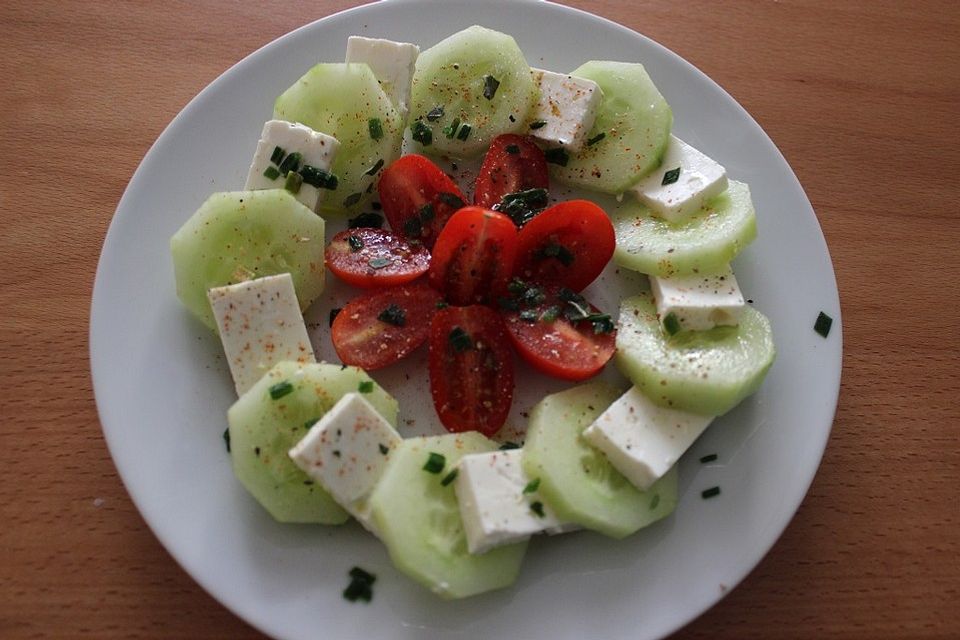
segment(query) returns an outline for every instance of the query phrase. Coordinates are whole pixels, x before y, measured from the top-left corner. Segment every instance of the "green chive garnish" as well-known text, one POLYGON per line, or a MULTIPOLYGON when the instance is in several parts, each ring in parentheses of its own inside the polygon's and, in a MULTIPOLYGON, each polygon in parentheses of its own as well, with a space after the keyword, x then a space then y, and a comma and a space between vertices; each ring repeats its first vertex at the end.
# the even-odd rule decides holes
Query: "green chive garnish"
POLYGON ((450 305, 446 302, 441 300, 442 301, 438 301, 435 305, 435 308, 439 310, 440 309, 444 309, 448 307, 450 305))
POLYGON ((336 317, 342 310, 342 308, 332 308, 329 313, 329 326, 333 327, 332 326, 336 317))
POLYGON ((538 253, 540 258, 552 257, 556 258, 565 266, 569 266, 573 263, 575 258, 573 253, 565 247, 557 243, 552 243, 543 247, 538 253))
POLYGON ((460 327, 458 326, 453 328, 449 334, 448 339, 455 352, 460 353, 469 350, 473 348, 473 342, 470 336, 460 327))
POLYGON ((364 245, 362 240, 358 237, 353 235, 349 235, 347 240, 352 252, 357 252, 363 249, 364 245))
POLYGON ((510 441, 508 441, 503 443, 499 446, 499 450, 508 450, 519 449, 521 445, 510 441))
POLYGON ((269 393, 272 399, 276 400, 285 396, 292 392, 294 389, 293 385, 288 381, 283 381, 272 385, 269 389, 269 393))
POLYGON ((343 207, 350 207, 356 205, 360 201, 362 197, 361 193, 357 192, 349 195, 343 201, 343 207))
POLYGON ((500 83, 497 79, 490 75, 486 75, 484 78, 484 84, 483 95, 487 100, 491 100, 495 95, 500 83))
POLYGON ((662 186, 670 185, 678 181, 681 169, 680 166, 676 168, 666 172, 665 173, 662 180, 662 186))
POLYGON ((372 118, 368 120, 368 128, 370 137, 374 140, 378 140, 382 138, 384 134, 382 122, 379 118, 372 118))
POLYGON ((385 257, 378 257, 368 261, 369 266, 374 269, 380 269, 390 265, 393 263, 392 259, 385 257))
POLYGON ((286 175, 290 172, 297 172, 299 169, 302 162, 302 154, 298 152, 292 152, 285 157, 278 167, 278 169, 281 175, 286 175))
POLYGON ((534 479, 527 483, 522 492, 523 494, 527 494, 535 492, 539 488, 540 482, 540 477, 534 479))
POLYGON ((678 333, 681 329, 681 325, 679 320, 673 312, 669 312, 663 320, 663 326, 668 335, 672 336, 678 333))
POLYGON ((536 130, 544 127, 548 123, 544 120, 537 120, 530 123, 529 128, 532 130, 536 130))
POLYGON ((368 212, 366 213, 362 213, 355 217, 348 220, 348 228, 382 228, 384 220, 383 216, 376 213, 368 212))
POLYGON ((269 166, 263 173, 264 176, 271 181, 274 180, 280 176, 280 172, 277 168, 273 166, 269 166))
POLYGON ((718 459, 718 455, 714 453, 703 456, 699 459, 700 463, 707 463, 712 462, 718 459))
POLYGON ((405 313, 402 308, 395 304, 390 304, 377 316, 378 320, 394 326, 401 327, 405 326, 405 313))
POLYGON ((417 239, 421 237, 423 224, 420 218, 416 217, 411 217, 406 220, 403 225, 403 230, 406 237, 413 239, 417 239))
POLYGON ((654 494, 653 498, 651 500, 649 508, 652 510, 656 509, 659 504, 660 500, 660 494, 658 493, 654 494))
POLYGON ((431 203, 427 203, 421 207, 419 211, 419 215, 420 219, 424 222, 429 222, 435 218, 435 213, 433 207, 431 203))
POLYGON ((433 452, 430 452, 427 460, 422 469, 430 473, 439 474, 443 469, 445 465, 445 456, 441 454, 433 452))
POLYGON ((303 179, 301 175, 293 170, 287 173, 284 185, 284 189, 294 194, 298 194, 303 183, 303 179))
POLYGON ((512 144, 508 144, 505 148, 506 153, 511 154, 516 154, 520 153, 520 149, 518 145, 512 144))
POLYGON ((441 192, 437 194, 437 198, 443 203, 455 209, 463 208, 465 205, 464 201, 460 197, 455 194, 447 192, 441 192))
POLYGON ((814 326, 814 330, 820 335, 825 338, 828 336, 834 319, 821 311, 816 320, 814 326))
POLYGON ((305 430, 308 430, 318 422, 319 422, 320 418, 316 417, 306 421, 303 426, 305 430))
POLYGON ((442 106, 436 106, 426 115, 427 121, 434 122, 442 118, 444 114, 444 110, 442 106))
POLYGON ((359 600, 370 602, 373 594, 372 590, 372 586, 376 580, 376 576, 357 567, 353 567, 349 573, 351 581, 347 588, 343 592, 343 597, 351 602, 355 602, 359 600))
POLYGON ((460 122, 459 118, 454 118, 450 125, 444 127, 443 132, 447 139, 452 139, 459 128, 460 122))
POLYGON ((707 499, 717 496, 721 493, 720 487, 716 486, 705 490, 701 492, 702 498, 707 499))
POLYGON ((447 486, 455 480, 458 474, 458 469, 455 468, 444 477, 441 481, 441 486, 447 486))
POLYGON ((462 124, 456 136, 458 140, 465 141, 467 140, 470 134, 472 129, 471 125, 467 124, 462 124))
POLYGON ((591 146, 599 142, 604 139, 606 134, 603 131, 595 136, 588 139, 586 143, 587 146, 591 146))
POLYGON ((283 159, 286 154, 285 150, 278 146, 275 146, 270 159, 273 164, 278 165, 282 162, 283 159))
POLYGON ((424 146, 428 146, 432 144, 432 131, 429 126, 418 120, 411 125, 412 139, 424 146))
POLYGON ((569 156, 563 148, 552 148, 554 149, 549 149, 544 152, 545 161, 562 166, 566 166, 569 160, 569 156))
POLYGON ((545 515, 543 503, 539 501, 536 501, 532 503, 531 502, 530 507, 531 511, 539 517, 543 518, 545 515))
POLYGON ((538 316, 536 310, 532 309, 527 309, 519 312, 519 318, 520 320, 531 324, 537 322, 538 316))
POLYGON ((381 443, 379 445, 378 443, 378 448, 381 454, 386 456, 389 452, 389 447, 381 443))
POLYGON ((358 392, 366 394, 372 392, 374 388, 374 383, 370 380, 361 381, 358 385, 358 392))
POLYGON ((231 439, 230 435, 229 428, 226 428, 222 435, 228 454, 231 450, 231 439))
POLYGON ((369 176, 373 176, 384 166, 384 161, 381 157, 371 168, 364 172, 364 174, 369 176))
POLYGON ((309 165, 305 165, 298 171, 302 177, 304 182, 316 188, 321 189, 335 190, 338 185, 338 178, 334 175, 322 169, 309 165))

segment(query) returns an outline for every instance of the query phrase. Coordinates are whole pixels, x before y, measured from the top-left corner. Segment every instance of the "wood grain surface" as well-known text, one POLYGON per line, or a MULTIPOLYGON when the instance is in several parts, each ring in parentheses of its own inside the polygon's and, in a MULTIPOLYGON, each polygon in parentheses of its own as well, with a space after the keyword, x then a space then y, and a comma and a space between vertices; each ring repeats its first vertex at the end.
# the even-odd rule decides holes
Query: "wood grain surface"
MULTIPOLYGON (((686 58, 722 85, 759 121, 792 165, 816 210, 834 260, 844 315, 844 368, 838 413, 821 468, 803 505, 781 539, 747 579, 715 607, 676 634, 676 639, 723 638, 960 638, 960 409, 957 359, 960 345, 960 151, 960 2, 581 0, 569 3, 641 31, 686 58)), ((92 394, 88 354, 89 307, 95 268, 106 230, 126 183, 161 130, 193 96, 234 62, 297 26, 356 4, 346 0, 270 4, 221 0, 142 2, 4 0, 0 5, 0 319, 0 638, 255 638, 261 636, 203 592, 161 547, 129 500, 104 443, 92 394)))

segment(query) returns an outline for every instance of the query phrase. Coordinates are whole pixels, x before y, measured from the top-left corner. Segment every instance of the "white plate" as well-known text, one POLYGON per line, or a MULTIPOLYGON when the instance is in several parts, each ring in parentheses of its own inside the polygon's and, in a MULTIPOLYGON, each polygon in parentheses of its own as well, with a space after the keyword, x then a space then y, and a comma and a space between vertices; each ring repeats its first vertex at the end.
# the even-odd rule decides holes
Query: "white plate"
MULTIPOLYGON (((150 527, 178 562, 208 591, 238 615, 270 635, 285 638, 618 638, 657 639, 680 627, 718 601, 752 569, 780 535, 800 503, 817 469, 831 426, 839 388, 841 356, 840 309, 832 265, 814 213, 791 169, 762 130, 729 95, 680 57, 624 27, 575 10, 544 3, 400 0, 366 6, 331 16, 286 35, 237 64, 197 96, 169 126, 144 159, 121 200, 104 245, 94 289, 90 335, 93 379, 104 433, 125 485, 150 527), (673 108, 677 134, 724 164, 732 177, 750 183, 759 217, 759 237, 734 264, 744 292, 771 318, 780 354, 761 391, 710 428, 681 463, 681 503, 674 516, 621 542, 587 532, 533 541, 515 587, 460 602, 442 602, 393 570, 382 546, 353 524, 342 527, 276 525, 233 479, 221 437, 233 391, 215 338, 189 317, 175 298, 168 239, 211 191, 240 188, 263 121, 270 116, 273 98, 316 61, 341 61, 348 35, 361 34, 429 44, 473 23, 512 33, 533 66, 569 71, 590 58, 643 62, 673 108), (371 605, 347 603, 340 595, 352 565, 361 565, 379 575, 371 605), (826 341, 811 329, 821 309, 836 320, 826 341), (705 501, 700 490, 720 485, 722 495, 705 501), (718 462, 700 465, 700 455, 718 452, 718 462)), ((414 431, 435 428, 424 390, 412 390, 388 372, 383 383, 396 386, 404 417, 420 417, 414 431)), ((325 321, 315 342, 328 355, 325 321)))

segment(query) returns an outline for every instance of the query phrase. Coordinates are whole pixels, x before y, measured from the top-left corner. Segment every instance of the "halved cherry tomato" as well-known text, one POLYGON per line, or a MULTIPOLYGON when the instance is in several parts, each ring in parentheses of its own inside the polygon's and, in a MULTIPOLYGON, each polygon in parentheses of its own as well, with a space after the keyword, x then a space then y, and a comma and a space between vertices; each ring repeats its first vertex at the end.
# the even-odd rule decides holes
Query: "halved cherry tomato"
POLYGON ((427 338, 432 318, 440 301, 440 295, 423 281, 384 289, 357 297, 349 303, 336 315, 331 328, 331 337, 334 348, 342 363, 372 370, 390 365, 406 356, 422 344, 427 338))
POLYGON ((389 231, 376 228, 356 228, 342 231, 335 235, 325 251, 326 264, 335 275, 355 286, 367 288, 379 286, 392 286, 413 281, 429 269, 431 257, 429 252, 422 244, 412 243, 389 231))
POLYGON ((543 153, 530 137, 511 134, 504 134, 494 138, 485 156, 478 174, 473 201, 475 205, 491 208, 500 203, 504 195, 536 188, 548 189, 549 183, 547 164, 543 153))
POLYGON ((425 156, 412 154, 401 157, 384 170, 380 178, 378 189, 383 211, 393 230, 398 234, 412 240, 419 240, 429 248, 433 247, 437 237, 451 215, 465 204, 464 196, 453 180, 425 156))
POLYGON ((431 392, 435 408, 444 427, 451 432, 475 430, 489 436, 495 434, 505 422, 512 403, 514 382, 513 375, 514 364, 506 329, 499 314, 487 306, 474 305, 465 307, 450 307, 437 311, 431 324, 429 343, 429 368, 431 392))
POLYGON ((578 292, 590 284, 603 270, 612 256, 615 248, 615 235, 613 227, 605 211, 594 203, 584 200, 572 200, 557 204, 541 212, 522 228, 518 235, 516 264, 514 270, 515 277, 542 285, 554 284, 567 287, 578 292))
POLYGON ((511 286, 510 308, 502 311, 510 337, 522 358, 542 372, 561 379, 575 381, 583 380, 599 373, 614 354, 616 330, 612 320, 572 290, 555 286, 543 288, 514 281, 511 286))
POLYGON ((492 301, 505 290, 512 273, 516 253, 517 233, 516 227, 505 215, 479 207, 471 206, 460 210, 452 216, 438 238, 434 247, 429 276, 429 283, 443 294, 446 301, 454 305, 467 305, 492 301))

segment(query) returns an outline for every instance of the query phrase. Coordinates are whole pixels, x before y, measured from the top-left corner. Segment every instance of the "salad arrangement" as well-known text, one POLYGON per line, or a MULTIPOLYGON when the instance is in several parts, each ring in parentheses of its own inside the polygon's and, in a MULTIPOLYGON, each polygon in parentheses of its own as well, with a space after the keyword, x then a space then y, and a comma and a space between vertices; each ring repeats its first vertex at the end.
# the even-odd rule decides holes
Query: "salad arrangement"
POLYGON ((228 413, 230 449, 237 477, 278 521, 337 524, 353 516, 383 541, 399 569, 445 597, 462 597, 508 585, 516 577, 530 534, 587 528, 620 538, 671 513, 677 499, 675 462, 710 422, 758 388, 775 355, 768 321, 744 302, 728 262, 755 236, 755 217, 747 186, 727 179, 723 167, 671 135, 670 109, 640 64, 590 61, 567 76, 530 68, 512 37, 473 26, 420 54, 414 45, 351 37, 346 64, 318 64, 278 98, 252 163, 246 190, 213 195, 171 240, 179 295, 188 309, 221 335, 240 398, 228 413), (432 402, 449 435, 404 439, 396 430, 399 406, 367 372, 393 364, 427 342, 432 402), (593 377, 613 358, 634 386, 625 393, 602 382, 584 383, 545 398, 533 409, 522 449, 491 441, 506 420, 514 390, 514 352, 548 375, 578 382, 593 377), (301 314, 323 291, 327 266, 335 276, 365 290, 331 319, 331 337, 342 364, 317 364, 301 314), (616 309, 597 310, 582 293, 612 258, 623 267, 651 275, 651 289, 640 288, 616 309), (483 157, 471 197, 431 159, 483 157), (552 182, 625 197, 610 214, 589 200, 553 201, 552 182), (351 222, 326 244, 326 225, 345 218, 351 222), (384 216, 363 209, 376 202, 384 216))

